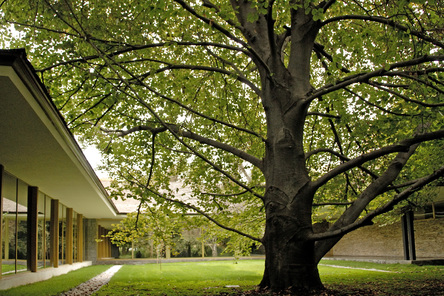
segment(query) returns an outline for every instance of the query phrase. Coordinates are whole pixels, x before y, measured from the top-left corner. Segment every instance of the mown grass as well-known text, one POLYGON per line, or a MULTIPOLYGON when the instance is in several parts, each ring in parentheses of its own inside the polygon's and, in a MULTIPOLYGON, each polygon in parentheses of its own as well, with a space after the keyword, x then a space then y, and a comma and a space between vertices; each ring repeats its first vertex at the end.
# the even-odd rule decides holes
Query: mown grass
MULTIPOLYGON (((15 271, 15 265, 13 264, 2 264, 2 272, 5 273, 13 271, 15 271)), ((26 270, 26 266, 20 265, 17 266, 18 271, 26 270)))
POLYGON ((444 266, 420 266, 408 264, 384 264, 346 261, 329 261, 325 260, 320 263, 325 264, 319 267, 322 280, 326 287, 339 292, 335 295, 423 295, 444 295, 444 266), (325 265, 331 265, 346 266, 350 268, 333 268, 325 265), (364 268, 368 270, 352 269, 351 268, 364 268), (386 271, 381 272, 377 270, 386 271))
MULTIPOLYGON (((208 295, 268 295, 270 294, 255 292, 256 285, 260 282, 264 268, 264 260, 241 260, 237 262, 231 261, 191 262, 133 265, 125 265, 117 272, 108 284, 104 286, 93 295, 99 296, 128 295, 187 295, 191 296, 208 295)), ((444 295, 444 266, 421 266, 398 264, 382 264, 346 261, 336 261, 324 260, 319 267, 323 283, 329 290, 325 295, 444 295), (342 266, 348 268, 338 268, 342 266)), ((0 295, 57 295, 61 292, 60 287, 56 290, 50 289, 73 277, 74 272, 86 277, 85 281, 108 268, 110 266, 93 266, 58 277, 45 282, 29 285, 29 290, 13 289, 4 294, 0 290, 0 295), (88 277, 84 271, 94 273, 88 277), (42 285, 47 282, 45 290, 42 285), (94 267, 100 269, 93 272, 94 267)), ((65 287, 64 291, 70 289, 65 287)))
MULTIPOLYGON (((262 295, 258 293, 252 293, 256 286, 260 282, 264 268, 264 260, 244 260, 235 265, 233 261, 218 262, 170 263, 155 265, 124 266, 113 278, 110 283, 97 292, 96 296, 127 295, 245 295, 262 295), (226 287, 237 285, 240 287, 226 287)), ((428 266, 422 267, 413 265, 391 264, 383 264, 343 261, 326 261, 319 267, 323 283, 332 291, 330 295, 444 295, 444 266, 428 266), (350 267, 352 268, 338 268, 330 265, 350 267), (363 268, 368 270, 357 269, 363 268)))
POLYGON ((42 296, 59 295, 82 283, 107 270, 111 266, 107 265, 96 265, 79 269, 60 276, 54 277, 48 280, 5 290, 1 291, 0 289, 0 295, 5 296, 42 296))
POLYGON ((264 267, 264 260, 242 260, 237 262, 231 261, 203 262, 194 262, 164 263, 160 265, 150 264, 132 266, 128 265, 122 267, 111 280, 109 284, 103 287, 94 295, 203 295, 216 295, 222 292, 231 292, 239 290, 245 290, 254 289, 261 279, 264 267), (226 288, 226 286, 241 286, 238 288, 226 288))

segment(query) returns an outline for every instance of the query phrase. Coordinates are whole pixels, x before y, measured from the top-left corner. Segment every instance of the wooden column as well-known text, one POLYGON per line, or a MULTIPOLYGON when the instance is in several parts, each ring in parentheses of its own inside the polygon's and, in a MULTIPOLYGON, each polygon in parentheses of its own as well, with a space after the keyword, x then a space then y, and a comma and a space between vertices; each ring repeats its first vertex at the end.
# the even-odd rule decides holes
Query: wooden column
POLYGON ((73 264, 73 209, 71 208, 66 208, 66 264, 73 264))
MULTIPOLYGON (((108 246, 108 257, 110 257, 111 259, 112 255, 112 243, 110 238, 108 237, 107 236, 108 246)), ((108 231, 107 232, 108 234, 108 231)))
POLYGON ((401 220, 402 234, 403 248, 404 260, 409 260, 410 258, 409 250, 408 245, 407 226, 407 220, 405 215, 406 214, 402 215, 401 220))
MULTIPOLYGON (((106 237, 106 246, 107 248, 106 253, 106 257, 109 257, 107 258, 111 257, 111 242, 109 237, 106 237)), ((105 228, 105 235, 106 235, 108 231, 105 228)))
POLYGON ((50 225, 50 260, 53 267, 58 267, 59 265, 59 201, 52 198, 51 202, 50 225))
MULTIPOLYGON (((107 242, 106 246, 107 248, 106 257, 110 258, 111 256, 111 241, 109 237, 106 237, 106 244, 107 242)), ((105 229, 105 235, 107 235, 108 231, 108 230, 105 229)))
POLYGON ((76 232, 77 238, 77 242, 76 240, 77 246, 77 261, 82 263, 83 259, 84 239, 83 234, 84 233, 83 226, 83 215, 81 214, 77 214, 77 234, 76 232))
POLYGON ((408 243, 410 258, 410 260, 416 260, 416 250, 415 246, 414 227, 414 216, 413 211, 409 211, 406 213, 407 221, 407 232, 409 244, 408 243))
POLYGON ((111 257, 111 241, 109 237, 106 237, 107 233, 108 233, 107 229, 101 226, 98 226, 98 236, 99 240, 98 247, 98 258, 106 258, 111 257))
POLYGON ((98 226, 98 256, 97 254, 98 259, 106 257, 106 240, 103 236, 104 232, 104 229, 100 226, 98 226))
POLYGON ((2 226, 3 218, 3 181, 4 169, 3 165, 0 164, 0 279, 2 275, 2 254, 3 254, 2 250, 3 240, 2 234, 3 224, 2 226))
POLYGON ((28 186, 28 196, 27 219, 27 228, 28 232, 27 239, 27 269, 33 272, 37 272, 38 258, 38 187, 28 186))
POLYGON ((415 238, 414 237, 414 218, 413 211, 407 211, 402 217, 401 221, 402 229, 402 233, 404 253, 404 259, 407 260, 416 260, 415 238))

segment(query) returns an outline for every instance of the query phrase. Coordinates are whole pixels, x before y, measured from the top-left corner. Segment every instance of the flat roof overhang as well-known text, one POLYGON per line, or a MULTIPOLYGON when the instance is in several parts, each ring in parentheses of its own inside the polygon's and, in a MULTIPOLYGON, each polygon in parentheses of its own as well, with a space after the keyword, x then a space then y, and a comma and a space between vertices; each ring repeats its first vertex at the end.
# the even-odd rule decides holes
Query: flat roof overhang
POLYGON ((125 216, 120 215, 94 171, 88 162, 81 149, 66 125, 62 117, 51 100, 45 88, 37 76, 34 69, 27 59, 24 50, 0 50, 0 163, 4 166, 5 170, 32 186, 36 186, 44 193, 54 199, 58 199, 61 203, 88 218, 107 219, 118 219, 125 216))

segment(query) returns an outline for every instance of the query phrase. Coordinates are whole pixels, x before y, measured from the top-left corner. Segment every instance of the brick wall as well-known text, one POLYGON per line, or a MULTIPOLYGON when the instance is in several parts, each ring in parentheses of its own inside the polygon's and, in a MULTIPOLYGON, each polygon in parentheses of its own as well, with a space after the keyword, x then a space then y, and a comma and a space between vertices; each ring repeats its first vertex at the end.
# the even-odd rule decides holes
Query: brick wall
MULTIPOLYGON (((400 222, 390 225, 381 227, 376 225, 362 228, 348 234, 343 238, 338 243, 332 250, 330 254, 337 256, 371 256, 373 257, 382 256, 403 257, 402 231, 400 222)), ((426 220, 414 220, 416 253, 418 258, 425 257, 444 258, 444 219, 430 219, 426 220)))
POLYGON ((415 221, 415 232, 416 252, 418 257, 437 257, 444 258, 444 219, 429 219, 427 220, 421 220, 415 221))

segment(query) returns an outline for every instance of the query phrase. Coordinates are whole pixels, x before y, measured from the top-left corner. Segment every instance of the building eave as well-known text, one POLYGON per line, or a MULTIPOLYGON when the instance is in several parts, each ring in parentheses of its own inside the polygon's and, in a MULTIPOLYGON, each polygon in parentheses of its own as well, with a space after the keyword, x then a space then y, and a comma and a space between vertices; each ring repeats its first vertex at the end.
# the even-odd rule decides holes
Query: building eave
POLYGON ((17 50, 0 50, 0 110, 1 119, 0 126, 0 138, 7 142, 0 146, 0 164, 5 165, 5 170, 18 177, 32 186, 37 186, 52 198, 57 199, 68 207, 72 207, 76 211, 82 213, 88 218, 116 218, 121 216, 114 204, 109 198, 107 192, 98 178, 50 97, 45 87, 41 82, 32 66, 27 59, 24 49, 17 50), (75 196, 74 190, 78 190, 83 196, 75 196), (22 163, 20 161, 29 161, 29 167, 22 163), (45 146, 46 149, 38 149, 40 145, 45 146), (54 178, 52 186, 49 178, 54 178), (18 151, 10 151, 14 148, 18 151), (42 170, 41 175, 38 170, 42 170), (46 173, 47 177, 42 176, 46 173))

